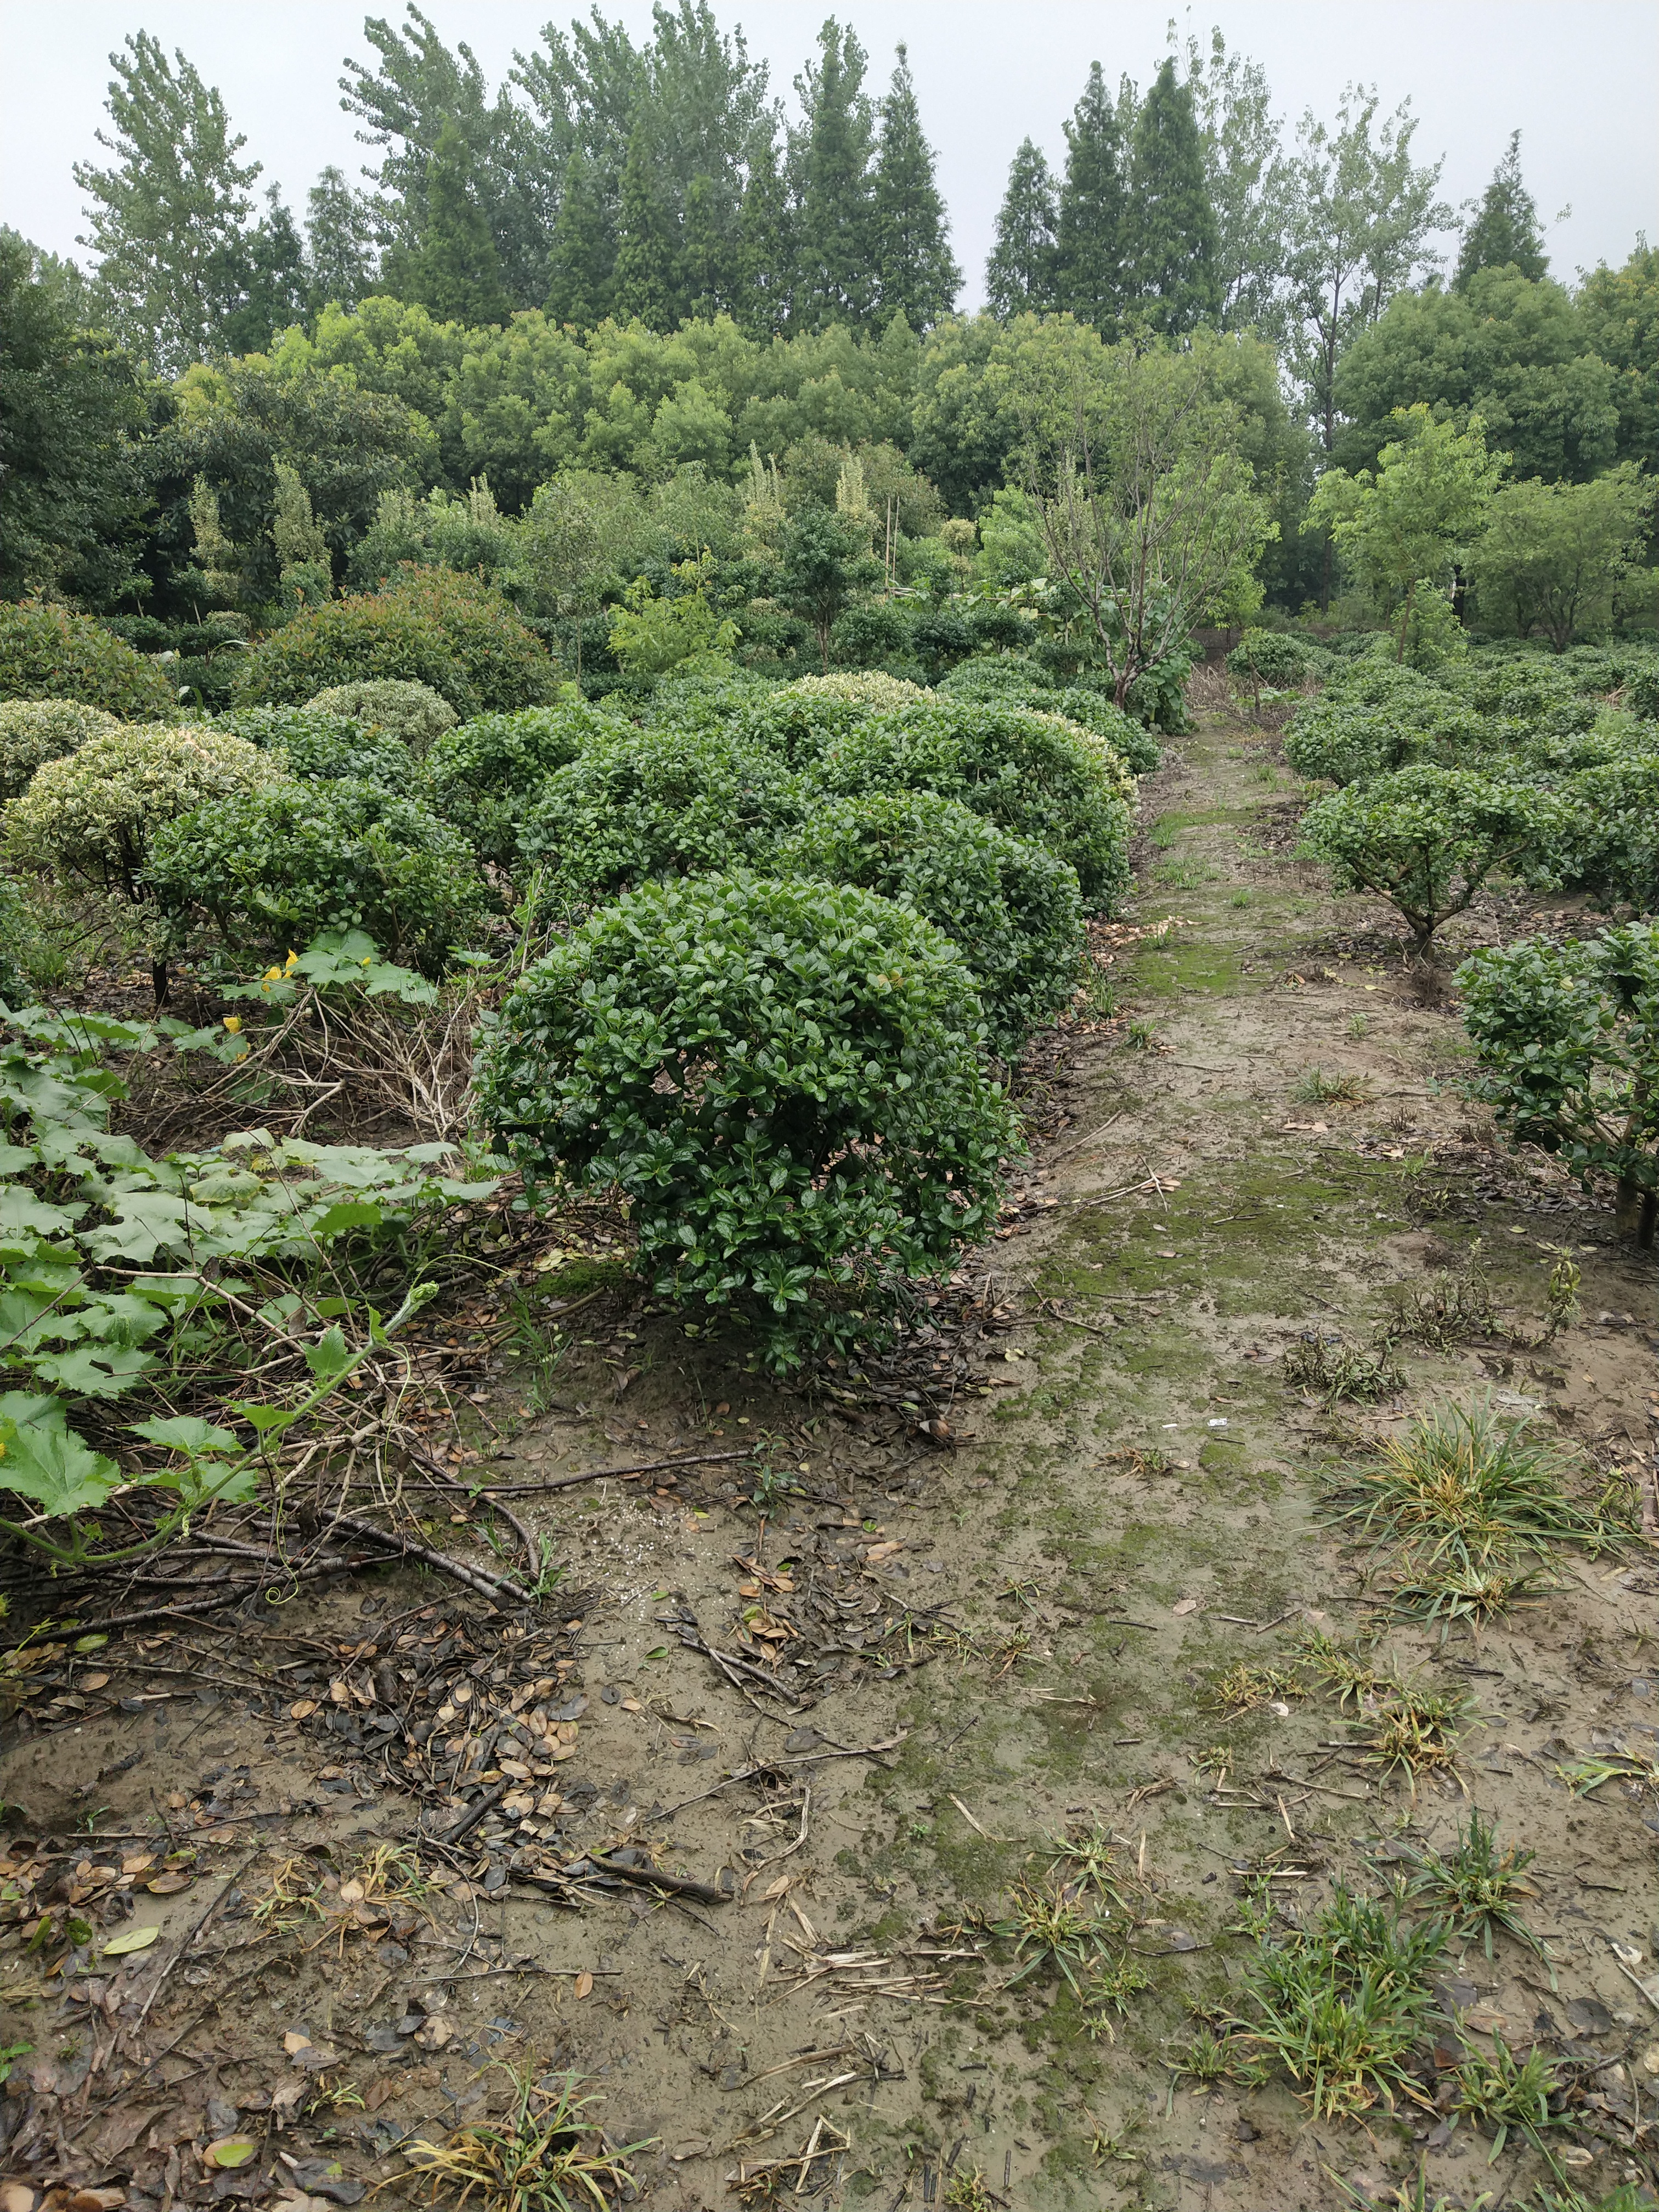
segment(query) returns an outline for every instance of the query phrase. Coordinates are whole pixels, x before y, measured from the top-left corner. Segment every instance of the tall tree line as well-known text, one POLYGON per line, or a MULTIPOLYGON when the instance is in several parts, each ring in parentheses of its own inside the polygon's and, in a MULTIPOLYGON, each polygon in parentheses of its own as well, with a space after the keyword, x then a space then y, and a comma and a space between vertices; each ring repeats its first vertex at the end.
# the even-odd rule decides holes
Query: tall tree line
POLYGON ((493 92, 469 46, 450 46, 411 0, 402 24, 369 17, 364 33, 374 60, 346 62, 342 102, 377 155, 366 190, 325 169, 297 221, 273 186, 256 203, 259 163, 246 161, 222 99, 185 58, 140 32, 112 57, 106 164, 78 164, 101 306, 112 329, 161 369, 175 372, 194 358, 256 349, 330 301, 350 307, 374 289, 423 306, 438 319, 477 325, 532 307, 584 328, 610 316, 670 330, 685 317, 729 313, 753 336, 811 331, 837 322, 878 331, 900 316, 919 331, 951 313, 962 283, 906 52, 901 45, 884 94, 870 87, 870 57, 851 30, 829 18, 795 85, 800 112, 789 117, 739 33, 722 33, 707 0, 656 0, 650 37, 638 43, 599 13, 544 37, 493 92))

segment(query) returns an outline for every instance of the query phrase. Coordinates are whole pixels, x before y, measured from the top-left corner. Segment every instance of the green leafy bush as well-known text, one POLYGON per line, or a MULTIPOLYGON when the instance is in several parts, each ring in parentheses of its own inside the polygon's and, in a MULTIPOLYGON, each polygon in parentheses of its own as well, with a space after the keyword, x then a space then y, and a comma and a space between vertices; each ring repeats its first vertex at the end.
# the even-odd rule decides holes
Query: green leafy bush
POLYGON ((1159 766, 1163 754, 1152 731, 1117 707, 1107 693, 1081 685, 1073 685, 1041 702, 1043 708, 1103 738, 1137 776, 1152 772, 1159 766))
POLYGON ((1632 670, 1623 684, 1624 703, 1630 711, 1644 720, 1659 720, 1659 660, 1649 660, 1632 670))
POLYGON ((575 1193, 618 1188, 629 1198, 641 1266, 658 1293, 732 1313, 759 1329, 769 1362, 786 1370, 814 1342, 848 1340, 878 1328, 896 1308, 905 1276, 933 1269, 984 1232, 996 1214, 999 1159, 1019 1146, 1013 1113, 982 1066, 981 1011, 961 957, 932 925, 878 897, 851 888, 733 875, 647 886, 602 909, 526 976, 508 997, 480 1067, 480 1094, 486 1119, 531 1181, 575 1193))
POLYGON ((1068 726, 1060 717, 1018 708, 942 701, 855 723, 827 741, 817 762, 805 769, 826 791, 846 797, 882 790, 927 790, 951 799, 1013 833, 1043 845, 1075 869, 1086 902, 1109 909, 1127 885, 1133 783, 1127 769, 1094 738, 1068 726))
POLYGON ((1086 939, 1075 872, 1040 847, 1009 834, 960 805, 931 793, 879 793, 836 802, 817 809, 779 852, 779 872, 817 878, 879 893, 924 916, 956 944, 975 975, 995 1050, 1015 1057, 1031 1031, 1069 1003, 1086 939))
POLYGON ((1129 686, 1124 702, 1130 714, 1146 726, 1167 735, 1184 734, 1192 727, 1186 703, 1186 689, 1194 665, 1192 654, 1184 651, 1169 654, 1143 671, 1129 686))
POLYGON ((475 933, 489 902, 471 849, 463 836, 415 801, 362 780, 347 778, 249 794, 196 812, 156 833, 148 878, 156 900, 181 933, 193 919, 205 917, 236 947, 278 956, 327 930, 360 928, 386 952, 433 974, 444 967, 449 948, 475 933))
POLYGON ((1593 939, 1558 945, 1536 938, 1477 954, 1459 969, 1465 1019, 1481 1072, 1480 1091, 1512 1138, 1559 1157, 1582 1179, 1605 1173, 1618 1182, 1621 1222, 1646 1244, 1653 1243, 1656 1195, 1659 1191, 1659 925, 1645 921, 1609 929, 1593 939))
POLYGON ((400 742, 417 758, 422 756, 435 738, 455 726, 457 715, 449 702, 423 683, 383 678, 328 687, 306 703, 313 708, 354 721, 362 727, 400 742))
POLYGON ((271 789, 288 781, 283 763, 241 738, 209 726, 125 726, 88 738, 72 756, 43 763, 23 795, 8 807, 4 822, 8 849, 18 862, 139 898, 143 873, 153 839, 163 824, 195 809, 216 808, 271 789))
POLYGON ((459 718, 545 703, 555 695, 559 680, 556 666, 501 596, 475 578, 445 570, 410 568, 381 592, 338 599, 305 611, 253 647, 243 659, 236 688, 239 703, 303 704, 327 688, 387 679, 420 683, 442 696, 459 718))
POLYGON ((100 708, 125 720, 142 723, 165 719, 177 712, 177 686, 161 663, 140 654, 95 619, 72 615, 56 606, 0 604, 0 700, 64 699, 100 708))
POLYGON ((1325 674, 1331 665, 1328 656, 1314 641, 1292 634, 1248 628, 1225 660, 1228 672, 1244 682, 1279 689, 1291 689, 1325 674))
POLYGON ((1051 674, 1039 661, 1022 654, 980 655, 960 662, 941 678, 936 689, 940 696, 981 703, 1034 704, 1039 698, 1048 701, 1055 688, 1051 674))
POLYGON ((302 779, 328 781, 356 776, 402 793, 409 789, 414 766, 406 745, 380 732, 366 732, 356 720, 312 707, 241 708, 221 717, 216 725, 273 753, 281 752, 290 773, 302 779))
POLYGON ((1315 804, 1302 818, 1305 848, 1331 863, 1337 888, 1370 890, 1391 902, 1410 926, 1418 953, 1426 953, 1438 926, 1468 906, 1482 884, 1495 871, 1516 861, 1552 832, 1559 809, 1548 795, 1526 785, 1499 782, 1466 769, 1420 765, 1354 785, 1315 804))
POLYGON ((26 788, 36 769, 46 761, 68 757, 92 735, 106 733, 121 726, 118 719, 101 709, 68 700, 49 699, 38 701, 15 700, 0 702, 0 801, 15 799, 26 788))
POLYGON ((587 744, 617 734, 622 726, 615 717, 572 697, 551 706, 473 718, 437 738, 422 765, 421 793, 435 811, 467 836, 481 858, 500 867, 511 868, 526 812, 553 773, 574 760, 587 744))
POLYGON ((807 699, 837 699, 876 713, 925 700, 930 696, 926 687, 878 669, 851 672, 836 672, 799 678, 782 688, 779 696, 807 699))
POLYGON ((1543 882, 1585 889, 1608 904, 1624 900, 1644 914, 1659 910, 1659 732, 1645 732, 1653 749, 1642 753, 1621 749, 1611 757, 1565 776, 1557 787, 1560 805, 1554 833, 1540 854, 1543 882))
POLYGON ((1285 730, 1285 750, 1287 762, 1302 776, 1346 786, 1427 760, 1445 766, 1463 764, 1500 752, 1510 733, 1449 694, 1427 689, 1371 703, 1334 687, 1296 712, 1285 730))
POLYGON ((578 757, 550 777, 525 814, 518 843, 521 864, 546 869, 545 897, 558 910, 580 908, 653 878, 703 872, 766 859, 781 836, 802 818, 807 802, 800 781, 772 750, 716 731, 680 728, 635 729, 625 725, 590 742, 578 757))

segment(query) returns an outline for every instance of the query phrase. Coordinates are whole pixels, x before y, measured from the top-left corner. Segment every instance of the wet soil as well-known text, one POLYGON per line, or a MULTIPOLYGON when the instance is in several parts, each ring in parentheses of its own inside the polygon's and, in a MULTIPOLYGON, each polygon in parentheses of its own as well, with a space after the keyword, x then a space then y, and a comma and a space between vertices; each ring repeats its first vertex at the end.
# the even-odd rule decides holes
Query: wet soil
MULTIPOLYGON (((604 1301, 539 1414, 521 1372, 481 1376, 478 1473, 519 1486, 677 1456, 674 1471, 511 1497, 562 1572, 532 1612, 516 1615, 402 1566, 242 1615, 230 1636, 174 1620, 13 1681, 1 1765, 13 1932, 0 1943, 0 2045, 20 2045, 1 2108, 21 2212, 45 2189, 105 2188, 104 2204, 358 2199, 407 2169, 400 2147, 499 2113, 526 2062, 585 2074, 650 2206, 696 2212, 787 2191, 830 2203, 1291 2211, 1382 2197, 1426 2164, 1430 2200, 1534 2186, 1538 2158, 1413 2107, 1313 2124, 1287 2084, 1197 2083, 1182 2070, 1199 2007, 1226 2005, 1247 1954, 1240 1898, 1265 1875, 1282 1911, 1307 1913, 1340 1881, 1374 1893, 1402 1848, 1449 1844, 1473 1807, 1527 1850, 1547 1963, 1505 1936, 1448 1954, 1444 1996, 1473 2039, 1565 2053, 1596 2069, 1568 2166, 1587 2191, 1653 2172, 1659 2092, 1659 1800, 1632 1783, 1571 1795, 1559 1765, 1609 1746, 1659 1760, 1653 1552, 1561 1556, 1553 1588, 1471 1637, 1400 1626, 1318 1510, 1344 1457, 1446 1396, 1528 1412, 1606 1470, 1652 1468, 1659 1315, 1653 1259, 1618 1243, 1610 1212, 1535 1160, 1510 1157, 1456 1087, 1466 1066, 1453 1000, 1408 974, 1387 910, 1332 896, 1283 833, 1294 793, 1273 736, 1206 726, 1145 784, 1138 902, 1098 943, 1116 1005, 1054 1042, 1045 1123, 996 1241, 965 1262, 939 1314, 938 1393, 783 1395, 667 1316, 604 1301), (1288 1667, 1306 1632, 1378 1639, 1377 1660, 1468 1702, 1454 1766, 1416 1779, 1379 1774, 1332 1698, 1307 1693, 1228 1717, 1214 1689, 1226 1668, 1288 1667), (1104 1832, 1140 1988, 1108 2020, 994 1929, 1064 1835, 1104 1832), (1390 1301, 1467 1273, 1475 1244, 1498 1322, 1448 1349, 1401 1346, 1405 1387, 1377 1407, 1328 1406, 1285 1380, 1283 1355, 1311 1336, 1368 1345, 1390 1301), (1582 1269, 1582 1317, 1540 1347, 1549 1273, 1565 1246, 1582 1269), (771 1449, 758 1497, 750 1462, 717 1458, 762 1438, 771 1449), (209 2145, 246 2139, 252 2156, 218 2164, 209 2145)), ((1451 951, 1522 926, 1495 905, 1451 928, 1451 951)), ((441 1540, 487 1562, 474 1510, 441 1540)))

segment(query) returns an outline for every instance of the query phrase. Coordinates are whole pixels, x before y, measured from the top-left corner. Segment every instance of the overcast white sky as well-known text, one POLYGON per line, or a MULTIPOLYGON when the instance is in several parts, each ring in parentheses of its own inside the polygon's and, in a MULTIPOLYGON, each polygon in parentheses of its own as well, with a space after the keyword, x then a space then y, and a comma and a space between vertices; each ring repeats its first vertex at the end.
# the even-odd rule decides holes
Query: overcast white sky
MULTIPOLYGON (((1239 0, 1183 15, 1203 38, 1218 21, 1231 46, 1263 62, 1281 112, 1330 113, 1346 80, 1375 81, 1389 107, 1409 94, 1420 120, 1419 153, 1447 155, 1442 190, 1455 204, 1483 189, 1512 129, 1522 129, 1524 173, 1546 222, 1570 202, 1573 216, 1549 235, 1556 274, 1626 258, 1639 230, 1659 237, 1659 0, 1239 0)), ((372 58, 361 33, 365 8, 337 0, 0 0, 0 218, 52 252, 73 255, 82 222, 71 163, 95 157, 111 51, 139 27, 181 49, 223 94, 236 127, 297 211, 318 169, 332 161, 355 174, 365 157, 336 88, 344 57, 372 58)), ((1092 59, 1146 83, 1164 49, 1169 0, 839 0, 872 55, 872 82, 884 84, 895 41, 906 40, 968 283, 963 305, 979 304, 984 263, 1011 155, 1028 133, 1056 158, 1063 150, 1061 130, 1092 59)), ((427 10, 449 42, 469 41, 494 85, 551 15, 562 23, 575 9, 538 0, 428 0, 427 10)), ((825 0, 767 0, 750 7, 715 0, 720 21, 747 30, 751 52, 770 62, 774 90, 787 94, 826 9, 825 0)), ((649 0, 612 0, 604 11, 640 34, 649 28, 649 0)), ((379 0, 379 11, 398 18, 401 0, 379 0)))

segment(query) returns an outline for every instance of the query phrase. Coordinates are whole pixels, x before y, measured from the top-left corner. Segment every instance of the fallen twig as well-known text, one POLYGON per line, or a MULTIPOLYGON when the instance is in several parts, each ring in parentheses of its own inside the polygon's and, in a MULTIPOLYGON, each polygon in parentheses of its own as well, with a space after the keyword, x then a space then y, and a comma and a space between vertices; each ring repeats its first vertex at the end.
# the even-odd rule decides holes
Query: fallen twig
POLYGON ((507 1495, 551 1492, 596 1480, 611 1479, 626 1480, 656 1472, 752 1457, 753 1447, 739 1449, 694 1455, 636 1464, 619 1468, 600 1468, 568 1476, 527 1482, 481 1486, 480 1494, 487 1498, 507 1495))

